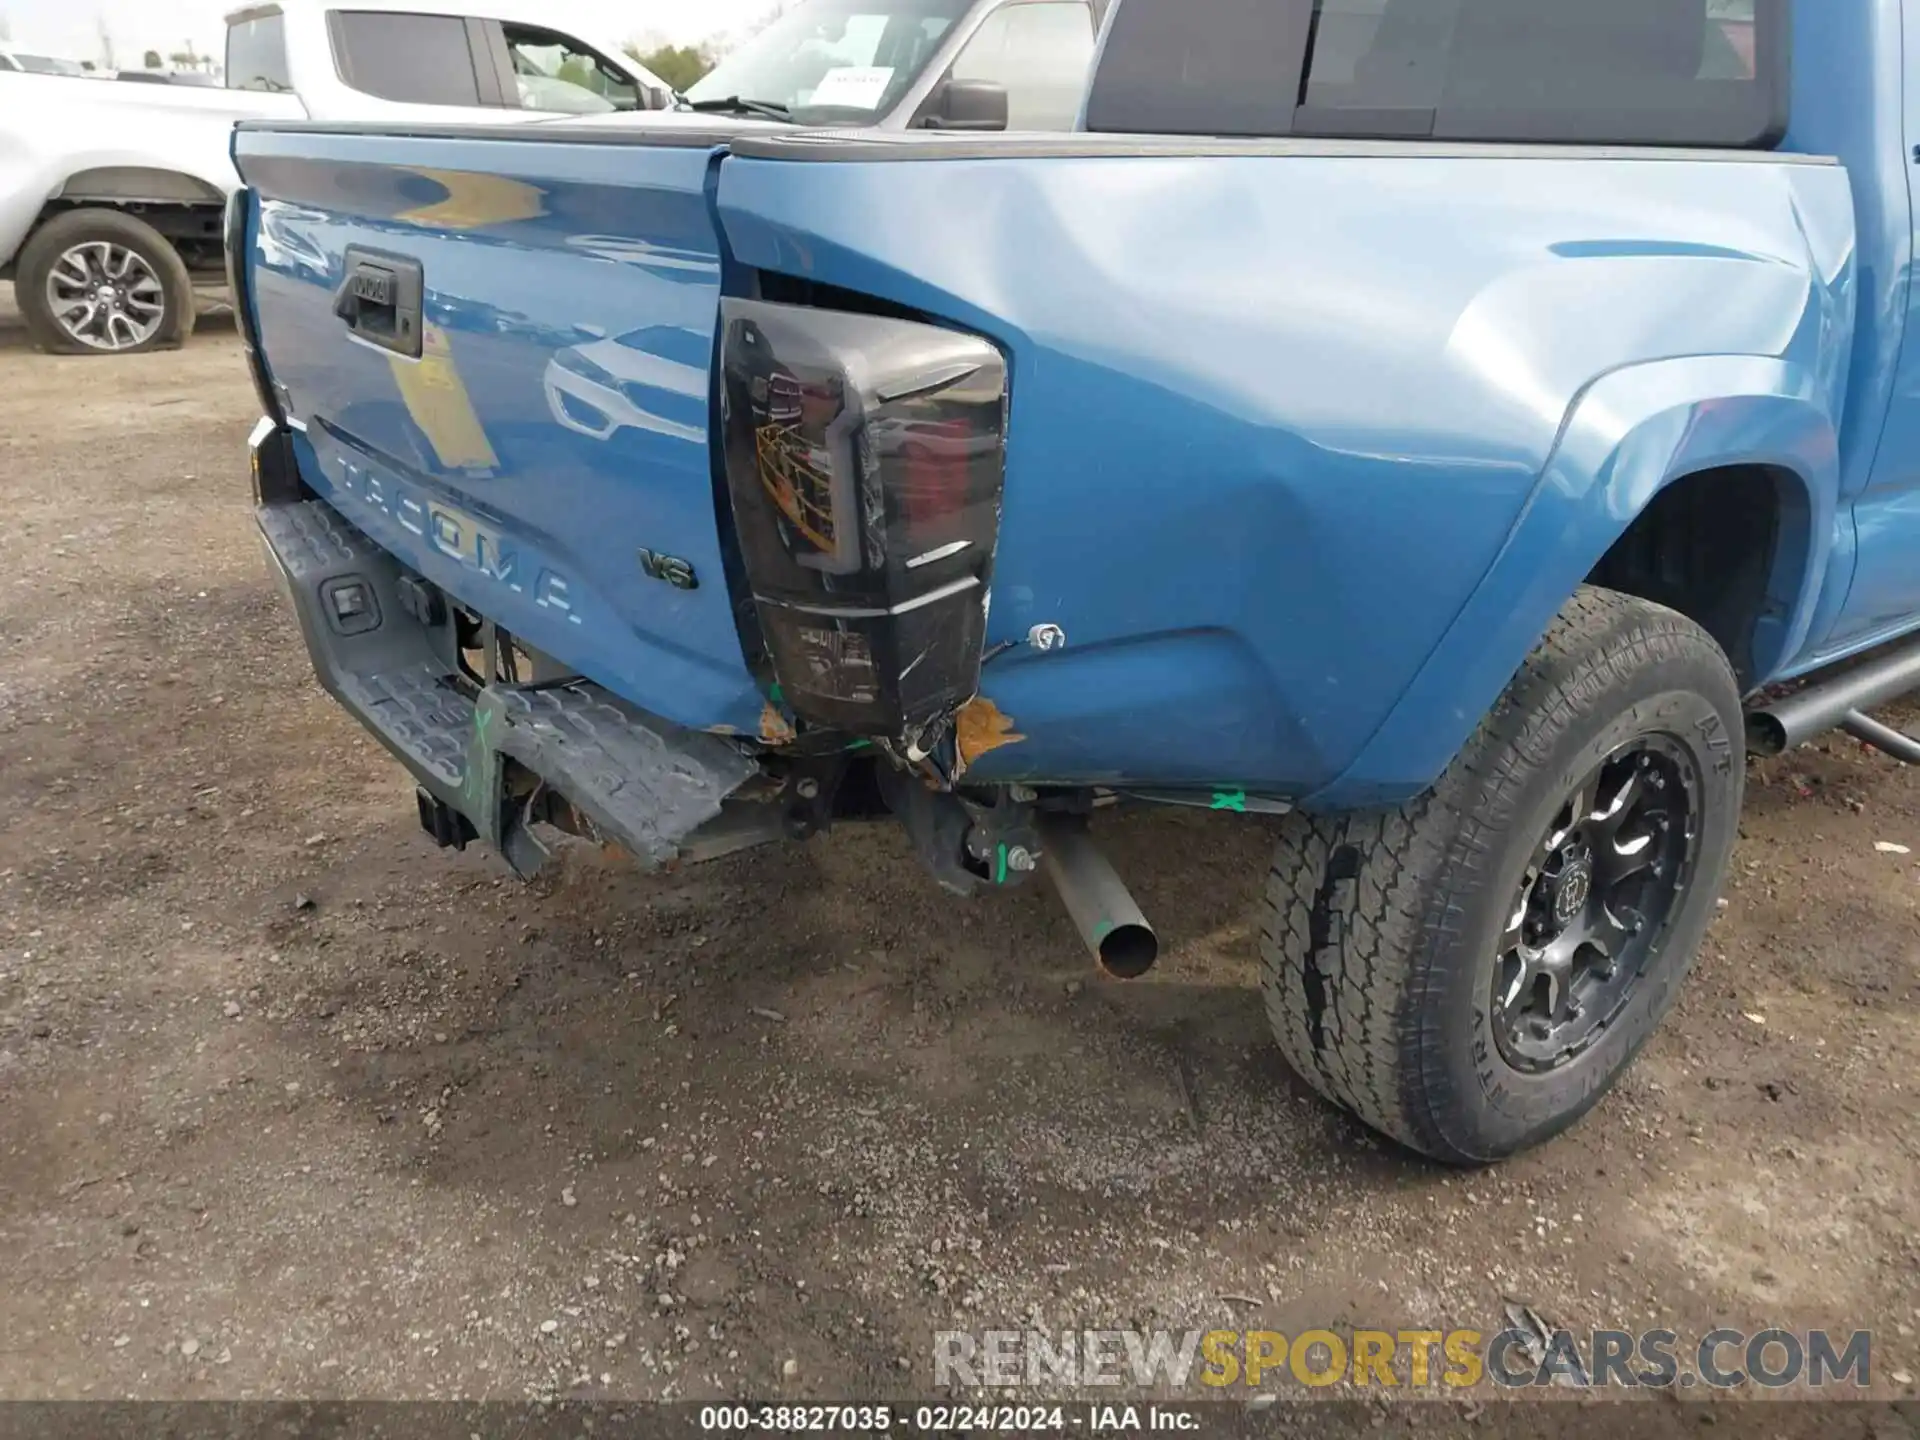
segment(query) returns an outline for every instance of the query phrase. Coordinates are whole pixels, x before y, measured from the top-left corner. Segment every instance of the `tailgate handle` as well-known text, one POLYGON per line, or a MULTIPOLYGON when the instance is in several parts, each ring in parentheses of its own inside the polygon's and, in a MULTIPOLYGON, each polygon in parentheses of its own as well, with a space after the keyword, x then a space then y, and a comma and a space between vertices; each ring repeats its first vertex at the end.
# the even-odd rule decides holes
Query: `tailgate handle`
POLYGON ((346 277, 335 296, 334 313, 345 322, 349 332, 370 344, 415 359, 422 357, 423 341, 422 301, 424 285, 421 263, 410 258, 350 247, 344 254, 346 277))

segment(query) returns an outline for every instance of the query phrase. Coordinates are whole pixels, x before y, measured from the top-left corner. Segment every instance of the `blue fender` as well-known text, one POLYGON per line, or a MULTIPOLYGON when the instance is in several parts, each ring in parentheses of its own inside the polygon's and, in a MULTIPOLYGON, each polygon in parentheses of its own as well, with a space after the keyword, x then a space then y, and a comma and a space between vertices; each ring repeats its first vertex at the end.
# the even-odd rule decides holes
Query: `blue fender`
POLYGON ((1760 681, 1783 674, 1806 644, 1833 538, 1840 461, 1835 409, 1845 378, 1770 357, 1721 355, 1647 362, 1613 371, 1586 388, 1567 419, 1547 467, 1485 577, 1392 711, 1344 774, 1306 800, 1309 808, 1342 809, 1394 803, 1432 783, 1459 752, 1558 613, 1607 552, 1662 490, 1683 477, 1726 466, 1767 466, 1785 480, 1784 519, 1754 655, 1760 681))

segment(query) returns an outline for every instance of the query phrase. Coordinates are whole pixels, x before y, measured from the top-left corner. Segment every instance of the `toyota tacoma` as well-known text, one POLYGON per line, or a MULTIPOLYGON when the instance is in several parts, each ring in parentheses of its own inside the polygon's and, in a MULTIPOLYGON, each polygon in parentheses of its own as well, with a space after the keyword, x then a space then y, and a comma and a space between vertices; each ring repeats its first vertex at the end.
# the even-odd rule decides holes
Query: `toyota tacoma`
MULTIPOLYGON (((252 443, 258 519, 324 684, 412 773, 422 824, 444 846, 482 841, 531 874, 567 833, 620 844, 653 869, 878 818, 901 824, 935 881, 964 895, 1050 882, 1103 966, 1126 978, 1154 963, 1154 932, 1093 840, 1112 805, 1194 805, 1278 832, 1257 935, 1267 1010, 1285 1056, 1319 1092, 1406 1145, 1454 1164, 1493 1162, 1558 1133, 1595 1105, 1670 1010, 1711 920, 1736 839, 1746 758, 1840 727, 1911 763, 1920 744, 1869 713, 1920 681, 1920 371, 1911 162, 1920 138, 1902 77, 1920 58, 1900 0, 1116 0, 1069 130, 827 129, 746 104, 666 127, 569 121, 522 127, 252 123, 238 130, 229 258, 264 416, 252 443)), ((892 93, 864 48, 816 80, 839 100, 892 93)), ((981 15, 979 5, 893 0, 868 7, 888 27, 981 15)))

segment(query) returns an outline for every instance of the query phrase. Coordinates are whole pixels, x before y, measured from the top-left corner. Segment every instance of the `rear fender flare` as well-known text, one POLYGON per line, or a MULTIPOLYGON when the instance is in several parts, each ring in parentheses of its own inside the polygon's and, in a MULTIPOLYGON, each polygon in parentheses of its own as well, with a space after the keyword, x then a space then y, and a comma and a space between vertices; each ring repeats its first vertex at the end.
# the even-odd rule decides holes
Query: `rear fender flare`
POLYGON ((1755 656, 1762 677, 1776 676, 1805 644, 1832 542, 1839 477, 1838 380, 1771 357, 1717 356, 1658 361, 1615 370, 1589 386, 1572 409, 1542 475, 1485 577, 1388 716, 1344 775, 1305 802, 1312 809, 1351 809, 1398 802, 1431 784, 1470 737, 1561 608, 1640 513, 1669 483, 1705 470, 1733 466, 1765 466, 1792 479, 1755 656))

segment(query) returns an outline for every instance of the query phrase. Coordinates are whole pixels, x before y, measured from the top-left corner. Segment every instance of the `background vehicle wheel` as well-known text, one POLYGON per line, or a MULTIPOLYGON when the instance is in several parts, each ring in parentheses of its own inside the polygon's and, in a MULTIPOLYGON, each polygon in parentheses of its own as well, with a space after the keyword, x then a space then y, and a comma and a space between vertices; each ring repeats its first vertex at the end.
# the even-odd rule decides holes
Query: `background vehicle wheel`
POLYGON ((1434 790, 1399 812, 1286 819, 1265 898, 1261 972, 1268 1016, 1290 1064, 1321 1093, 1393 1138, 1444 1162, 1493 1162, 1548 1139, 1584 1116, 1628 1065, 1671 1007, 1710 920, 1736 838, 1745 779, 1740 690, 1724 655, 1703 630, 1675 612, 1610 591, 1582 589, 1434 790))
POLYGON ((157 230, 136 217, 108 209, 84 209, 58 215, 39 228, 21 250, 16 271, 16 295, 34 345, 46 351, 74 354, 132 353, 180 345, 193 329, 195 313, 190 273, 176 250, 157 230))

